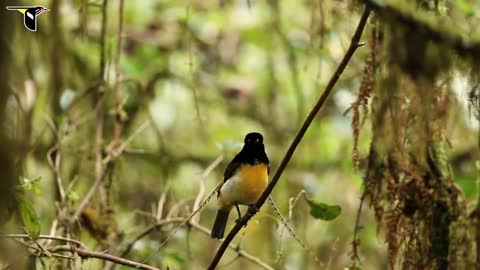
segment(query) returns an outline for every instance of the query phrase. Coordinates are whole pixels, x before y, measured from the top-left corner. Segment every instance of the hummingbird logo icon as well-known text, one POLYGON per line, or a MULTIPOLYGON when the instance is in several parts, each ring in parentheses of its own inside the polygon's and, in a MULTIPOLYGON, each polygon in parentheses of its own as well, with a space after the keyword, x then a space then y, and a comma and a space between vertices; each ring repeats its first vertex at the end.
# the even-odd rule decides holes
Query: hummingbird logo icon
POLYGON ((7 10, 17 10, 23 14, 24 16, 24 24, 27 29, 31 31, 37 31, 37 17, 42 13, 46 11, 49 11, 49 9, 42 6, 6 6, 7 10))

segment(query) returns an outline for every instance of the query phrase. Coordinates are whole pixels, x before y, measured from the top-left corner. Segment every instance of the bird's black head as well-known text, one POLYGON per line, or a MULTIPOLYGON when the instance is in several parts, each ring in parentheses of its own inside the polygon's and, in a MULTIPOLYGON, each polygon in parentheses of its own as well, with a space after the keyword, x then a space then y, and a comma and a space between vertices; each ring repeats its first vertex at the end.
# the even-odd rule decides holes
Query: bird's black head
POLYGON ((255 133, 250 133, 245 136, 244 143, 244 150, 254 155, 263 155, 263 154, 265 150, 263 142, 263 136, 259 133, 253 132, 255 133))
POLYGON ((265 152, 263 141, 263 137, 260 133, 254 132, 255 133, 250 133, 246 135, 244 141, 244 145, 242 149, 239 154, 238 153, 234 160, 236 162, 247 163, 253 165, 257 165, 255 164, 262 163, 269 164, 268 158, 265 152))
POLYGON ((263 145, 263 137, 260 133, 254 132, 246 135, 244 141, 245 145, 263 145))

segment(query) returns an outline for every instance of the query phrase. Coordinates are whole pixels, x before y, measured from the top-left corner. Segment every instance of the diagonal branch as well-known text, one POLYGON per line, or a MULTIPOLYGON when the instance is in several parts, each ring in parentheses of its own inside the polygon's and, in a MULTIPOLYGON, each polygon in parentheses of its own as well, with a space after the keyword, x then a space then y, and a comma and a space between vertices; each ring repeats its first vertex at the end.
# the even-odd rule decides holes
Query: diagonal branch
POLYGON ((370 13, 370 8, 366 6, 352 39, 349 47, 335 72, 332 76, 324 91, 318 100, 316 104, 307 117, 287 151, 284 157, 271 181, 263 193, 254 206, 250 207, 245 215, 241 218, 238 221, 234 227, 227 236, 219 248, 208 269, 212 270, 215 269, 227 248, 233 239, 238 233, 242 227, 246 226, 249 220, 252 218, 265 202, 273 190, 283 172, 288 164, 301 140, 317 114, 322 107, 333 88, 346 67, 357 48, 362 45, 358 44, 370 13))

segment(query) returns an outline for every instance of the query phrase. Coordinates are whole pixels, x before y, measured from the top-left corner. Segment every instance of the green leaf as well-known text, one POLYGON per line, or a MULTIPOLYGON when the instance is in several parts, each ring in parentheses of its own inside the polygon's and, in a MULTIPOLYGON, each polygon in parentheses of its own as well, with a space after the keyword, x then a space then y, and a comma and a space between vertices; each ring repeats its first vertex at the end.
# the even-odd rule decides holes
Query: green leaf
POLYGON ((37 176, 36 178, 30 179, 26 177, 20 177, 19 180, 21 185, 20 186, 26 190, 33 190, 36 194, 40 194, 41 192, 39 185, 38 185, 41 179, 41 176, 37 176))
POLYGON ((79 198, 78 192, 77 194, 75 191, 70 191, 67 196, 70 201, 74 202, 78 200, 79 198))
POLYGON ((468 17, 474 16, 475 12, 472 5, 467 1, 463 0, 456 0, 458 1, 454 1, 454 2, 459 9, 464 12, 464 14, 468 17))
POLYGON ((326 220, 324 221, 329 221, 333 220, 341 214, 341 207, 338 205, 329 205, 325 203, 321 202, 317 202, 306 197, 307 202, 310 206, 310 215, 317 219, 326 220))
POLYGON ((38 239, 38 238, 40 234, 41 227, 40 223, 39 218, 31 203, 23 197, 18 195, 17 199, 19 207, 20 214, 24 225, 28 234, 29 234, 32 239, 38 239))

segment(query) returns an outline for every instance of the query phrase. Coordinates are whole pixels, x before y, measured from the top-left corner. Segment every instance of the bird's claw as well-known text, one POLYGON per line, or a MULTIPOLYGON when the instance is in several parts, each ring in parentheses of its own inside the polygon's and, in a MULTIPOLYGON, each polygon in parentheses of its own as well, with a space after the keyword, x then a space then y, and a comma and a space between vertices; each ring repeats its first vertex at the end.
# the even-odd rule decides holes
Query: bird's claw
POLYGON ((255 213, 259 212, 259 208, 257 207, 255 203, 247 205, 249 206, 249 212, 251 212, 255 213))

